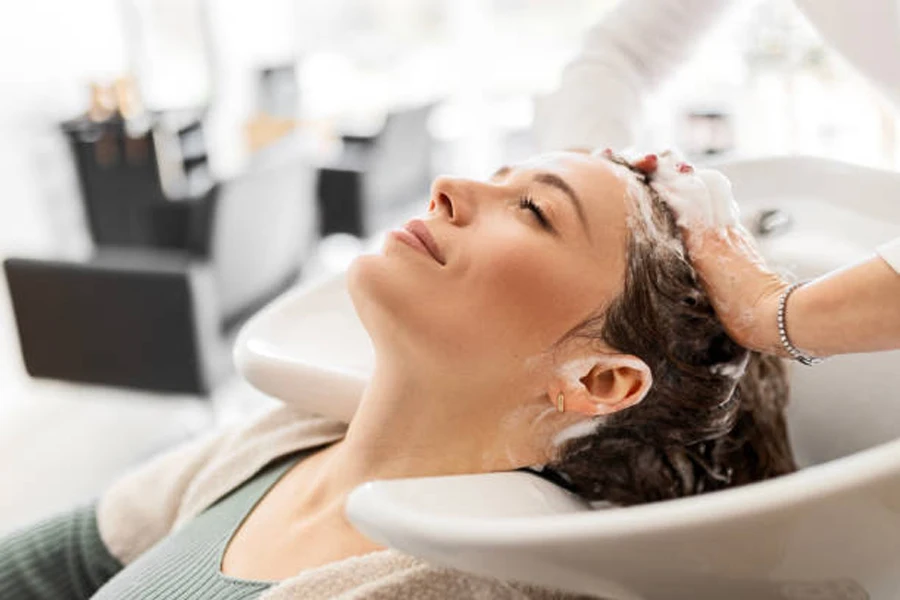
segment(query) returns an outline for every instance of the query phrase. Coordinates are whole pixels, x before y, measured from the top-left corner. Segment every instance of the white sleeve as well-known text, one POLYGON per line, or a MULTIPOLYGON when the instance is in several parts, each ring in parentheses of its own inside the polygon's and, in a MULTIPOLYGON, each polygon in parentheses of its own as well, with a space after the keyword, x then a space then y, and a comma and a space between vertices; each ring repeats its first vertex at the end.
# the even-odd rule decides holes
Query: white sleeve
POLYGON ((699 38, 713 26, 728 8, 739 4, 738 0, 622 0, 607 16, 589 30, 580 52, 566 67, 556 90, 538 103, 535 118, 535 128, 542 150, 549 150, 576 147, 601 147, 624 148, 633 143, 634 134, 641 116, 643 101, 652 90, 686 60, 699 38))
POLYGON ((900 275, 900 237, 890 242, 881 246, 877 250, 878 254, 900 275))

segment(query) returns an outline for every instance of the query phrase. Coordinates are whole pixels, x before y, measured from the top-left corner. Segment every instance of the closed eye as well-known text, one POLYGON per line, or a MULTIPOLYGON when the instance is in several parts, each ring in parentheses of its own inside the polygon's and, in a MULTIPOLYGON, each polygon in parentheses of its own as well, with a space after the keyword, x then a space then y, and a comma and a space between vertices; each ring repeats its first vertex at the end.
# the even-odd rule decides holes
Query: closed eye
POLYGON ((535 216, 542 228, 550 232, 554 232, 553 228, 543 211, 533 200, 530 196, 522 196, 519 200, 519 208, 530 210, 535 216))

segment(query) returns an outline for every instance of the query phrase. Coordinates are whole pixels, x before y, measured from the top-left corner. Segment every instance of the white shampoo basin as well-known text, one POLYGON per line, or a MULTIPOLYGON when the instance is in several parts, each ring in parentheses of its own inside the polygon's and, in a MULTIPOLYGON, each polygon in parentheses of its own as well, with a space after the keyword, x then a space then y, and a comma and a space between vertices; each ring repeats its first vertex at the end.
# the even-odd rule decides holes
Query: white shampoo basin
MULTIPOLYGON (((628 508, 591 509, 586 503, 537 476, 519 472, 371 482, 356 489, 348 500, 347 515, 362 532, 378 542, 437 563, 476 573, 529 582, 619 600, 806 600, 897 600, 900 588, 900 352, 834 358, 814 368, 792 368, 793 395, 788 417, 795 453, 803 470, 779 479, 697 497, 628 508)), ((732 179, 745 219, 752 224, 763 209, 780 208, 786 228, 760 240, 767 259, 805 278, 871 255, 876 245, 900 235, 900 175, 821 159, 784 158, 719 165, 732 179)), ((332 417, 349 420, 372 366, 372 350, 353 311, 341 276, 322 284, 288 293, 255 316, 240 333, 234 353, 238 367, 251 384, 270 395, 332 417)))

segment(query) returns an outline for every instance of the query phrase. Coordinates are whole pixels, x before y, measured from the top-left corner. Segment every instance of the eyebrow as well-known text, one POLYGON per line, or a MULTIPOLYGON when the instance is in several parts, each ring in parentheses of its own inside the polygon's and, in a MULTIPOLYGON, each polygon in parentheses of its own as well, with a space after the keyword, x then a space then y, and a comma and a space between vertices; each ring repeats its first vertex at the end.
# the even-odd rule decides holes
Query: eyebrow
MULTIPOLYGON (((588 231, 588 227, 584 212, 583 205, 579 197, 570 185, 560 177, 552 173, 542 172, 537 174, 533 177, 533 181, 553 187, 563 192, 574 208, 586 235, 589 235, 588 231)), ((491 177, 491 179, 502 177, 510 173, 512 169, 510 166, 501 166, 491 177)))

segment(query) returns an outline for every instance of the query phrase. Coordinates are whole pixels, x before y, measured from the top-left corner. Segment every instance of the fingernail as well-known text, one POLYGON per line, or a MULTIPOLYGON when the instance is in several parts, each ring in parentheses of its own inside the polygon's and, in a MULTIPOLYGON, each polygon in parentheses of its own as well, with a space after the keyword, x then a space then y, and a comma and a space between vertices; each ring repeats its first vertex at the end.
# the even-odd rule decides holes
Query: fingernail
POLYGON ((658 158, 656 154, 648 154, 634 164, 637 169, 647 174, 654 172, 658 165, 658 158))

